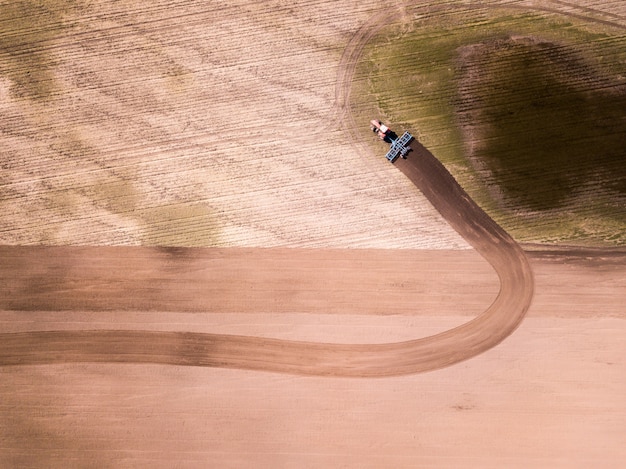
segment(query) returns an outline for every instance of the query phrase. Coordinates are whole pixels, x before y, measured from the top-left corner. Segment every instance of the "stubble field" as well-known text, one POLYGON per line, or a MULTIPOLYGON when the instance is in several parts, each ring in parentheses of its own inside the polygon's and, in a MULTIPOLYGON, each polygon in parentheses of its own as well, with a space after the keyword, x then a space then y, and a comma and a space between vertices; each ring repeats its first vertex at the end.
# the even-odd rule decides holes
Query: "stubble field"
MULTIPOLYGON (((0 320, 0 377, 0 467, 618 467, 626 457, 625 349, 626 257, 625 251, 551 249, 526 246, 526 252, 483 220, 467 226, 461 206, 421 179, 417 159, 392 166, 357 135, 359 123, 350 111, 351 69, 367 39, 368 25, 408 19, 415 4, 341 2, 91 2, 50 0, 2 5, 2 105, 0 320), (378 345, 412 343, 464 325, 492 310, 509 329, 478 356, 446 368, 444 356, 432 372, 383 378, 303 376, 306 363, 328 344, 378 345), (241 363, 195 339, 195 334, 257 338, 271 350, 275 372, 264 371, 266 355, 241 363), (93 344, 72 351, 71 340, 54 349, 46 333, 76 339, 85 331, 95 331, 93 344), (290 358, 273 350, 273 339, 309 343, 290 358), (174 332, 190 339, 165 351, 157 346, 174 332), (103 341, 99 331, 130 331, 130 340, 103 341), (225 358, 206 367, 183 366, 203 355, 225 358), (145 341, 136 356, 127 351, 137 336, 145 341)), ((556 1, 491 1, 483 5, 548 6, 561 12, 626 25, 622 2, 556 1)), ((342 367, 332 362, 329 374, 343 375, 342 367)), ((425 13, 448 2, 422 4, 425 13)), ((417 146, 411 157, 430 157, 417 146)))

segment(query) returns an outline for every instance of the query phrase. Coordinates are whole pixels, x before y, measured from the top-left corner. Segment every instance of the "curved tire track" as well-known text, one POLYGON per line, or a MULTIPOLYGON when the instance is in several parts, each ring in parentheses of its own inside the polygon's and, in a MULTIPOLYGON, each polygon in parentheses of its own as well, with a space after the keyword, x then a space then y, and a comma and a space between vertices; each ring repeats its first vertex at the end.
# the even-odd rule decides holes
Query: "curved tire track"
POLYGON ((533 288, 532 272, 523 250, 472 201, 440 163, 422 147, 414 145, 413 157, 407 160, 399 160, 396 166, 419 187, 446 218, 493 266, 501 280, 500 293, 492 305, 472 321, 437 335, 409 341, 385 344, 333 344, 289 341, 251 337, 200 333, 96 330, 92 331, 48 331, 0 334, 0 366, 81 362, 141 363, 232 368, 310 375, 330 376, 377 377, 416 373, 438 369, 472 357, 494 347, 515 330, 523 318, 530 304, 533 288))
MULTIPOLYGON (((0 366, 85 362, 128 363, 143 363, 230 368, 319 376, 378 377, 410 374, 434 370, 471 358, 497 345, 517 328, 529 308, 533 292, 533 276, 526 255, 516 242, 475 204, 438 160, 419 143, 414 143, 409 159, 397 161, 396 165, 423 193, 448 222, 463 237, 493 266, 501 281, 500 293, 492 305, 478 317, 460 326, 433 336, 402 342, 383 344, 333 344, 291 341, 253 337, 201 333, 97 330, 87 331, 48 331, 0 334, 0 366)), ((397 10, 375 18, 364 25, 350 42, 341 60, 337 84, 336 118, 344 120, 347 131, 356 144, 355 124, 347 106, 354 68, 365 44, 388 22, 398 19, 401 12, 397 10)))

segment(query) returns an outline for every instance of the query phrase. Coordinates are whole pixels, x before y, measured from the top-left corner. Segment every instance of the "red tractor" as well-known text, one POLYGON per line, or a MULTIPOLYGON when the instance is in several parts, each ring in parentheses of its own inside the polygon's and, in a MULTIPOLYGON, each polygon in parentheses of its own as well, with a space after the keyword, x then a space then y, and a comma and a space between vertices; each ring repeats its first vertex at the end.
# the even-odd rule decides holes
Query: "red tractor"
POLYGON ((379 138, 383 140, 388 143, 392 143, 394 141, 399 137, 394 132, 381 122, 377 120, 371 120, 371 130, 379 136, 379 138))
POLYGON ((394 163, 400 155, 403 159, 406 159, 408 154, 411 150, 409 145, 414 138, 409 132, 406 132, 400 137, 385 125, 377 120, 371 120, 371 130, 379 136, 379 138, 391 145, 390 149, 385 156, 392 163, 394 163))

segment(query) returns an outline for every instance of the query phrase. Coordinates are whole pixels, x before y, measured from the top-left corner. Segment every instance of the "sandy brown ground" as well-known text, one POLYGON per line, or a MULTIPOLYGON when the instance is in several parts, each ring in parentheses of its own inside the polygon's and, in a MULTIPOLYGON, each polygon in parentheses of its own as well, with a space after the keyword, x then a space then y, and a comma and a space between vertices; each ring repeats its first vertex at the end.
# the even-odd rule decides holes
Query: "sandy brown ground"
MULTIPOLYGON (((331 379, 231 370, 157 365, 69 364, 1 368, 2 467, 45 465, 51 467, 166 467, 241 466, 456 467, 619 467, 624 457, 623 432, 625 413, 623 397, 625 369, 623 358, 626 263, 593 265, 587 256, 558 260, 533 255, 531 263, 537 280, 533 305, 519 329, 499 346, 467 362, 430 373, 383 379, 331 379)), ((443 282, 427 293, 435 295, 452 282, 459 287, 435 314, 431 303, 417 301, 415 310, 392 316, 331 314, 309 307, 307 314, 258 312, 200 314, 151 311, 39 311, 2 313, 4 331, 106 329, 184 331, 255 335, 294 340, 341 342, 398 341, 433 334, 467 321, 468 316, 452 312, 469 297, 466 281, 438 268, 431 273, 443 282)), ((495 282, 482 259, 467 252, 455 271, 465 277, 478 273, 473 279, 475 291, 493 292, 495 282)), ((367 295, 353 307, 387 306, 383 296, 367 295)), ((429 253, 413 253, 410 260, 429 259, 429 253)), ((386 274, 386 268, 373 267, 373 274, 386 274)), ((441 257, 456 256, 458 252, 443 251, 441 257)), ((325 286, 311 282, 312 289, 325 286)))
MULTIPOLYGON (((253 295, 221 295, 216 310, 204 315, 199 309, 212 302, 207 294, 165 299, 153 294, 119 298, 126 288, 94 282, 98 269, 94 262, 55 280, 58 265, 43 257, 36 280, 20 263, 6 265, 22 248, 3 250, 1 332, 108 330, 202 332, 333 343, 388 343, 413 340, 457 327, 488 308, 500 288, 495 272, 431 210, 411 181, 386 162, 367 158, 337 129, 298 138, 295 154, 292 141, 250 123, 267 118, 288 129, 319 128, 333 114, 335 74, 345 42, 378 10, 388 12, 388 5, 360 6, 351 2, 307 4, 296 15, 259 13, 260 25, 252 21, 256 2, 235 2, 219 24, 213 16, 200 16, 181 33, 164 2, 146 13, 108 17, 112 27, 102 41, 90 40, 93 63, 78 59, 73 66, 102 71, 99 62, 111 65, 108 76, 85 74, 86 90, 74 82, 72 95, 107 104, 108 119, 92 120, 79 105, 49 119, 45 108, 20 109, 22 121, 48 129, 42 144, 34 145, 27 131, 3 139, 14 154, 26 156, 25 169, 9 168, 8 196, 3 199, 3 242, 17 244, 159 244, 159 234, 144 227, 146 217, 172 215, 160 206, 182 201, 212 200, 209 212, 176 208, 171 219, 182 220, 192 244, 196 227, 185 219, 200 219, 203 229, 220 219, 218 245, 347 248, 448 248, 440 253, 391 251, 390 259, 380 251, 339 252, 328 261, 321 252, 302 252, 318 275, 310 277, 287 256, 277 259, 282 272, 319 292, 319 303, 296 285, 279 289, 280 275, 266 259, 267 278, 255 279, 247 265, 227 272, 226 282, 246 281, 253 295), (127 51, 138 51, 141 40, 157 55, 186 49, 188 38, 201 39, 191 64, 215 50, 225 62, 195 67, 193 78, 215 74, 216 88, 209 95, 161 96, 160 115, 138 94, 120 93, 123 79, 133 77, 131 91, 140 93, 142 81, 157 83, 121 56, 108 56, 100 46, 117 38, 127 41, 127 51), (60 161, 58 148, 69 148, 65 128, 77 129, 95 153, 103 149, 111 171, 98 156, 73 168, 60 161), (318 38, 318 43, 288 55, 287 63, 267 74, 271 48, 309 23, 304 38, 318 38), (215 119, 232 131, 226 139, 202 131, 215 119), (326 310, 326 293, 352 300, 326 310), (199 169, 193 158, 204 151, 217 157, 203 160, 212 170, 199 169), (180 139, 172 139, 186 129, 171 124, 184 115, 192 125, 180 139), (211 117, 191 113, 208 102, 215 102, 211 117), (92 175, 106 179, 104 186, 77 185, 92 175), (229 44, 217 31, 246 31, 229 44), (255 96, 254 102, 243 108, 236 96, 255 96), (363 291, 350 289, 350 276, 363 282, 363 291), (346 275, 338 275, 334 266, 346 259, 346 275), (312 95, 297 83, 310 83, 318 79, 312 95), (286 200, 285 181, 299 194, 286 200), (23 214, 36 209, 32 223, 23 224, 23 214), (276 20, 279 35, 270 35, 270 22, 276 20), (248 80, 235 81, 233 72, 248 74, 248 80), (251 157, 258 178, 248 177, 251 157), (143 298, 151 301, 149 308, 132 303, 143 298), (374 285, 384 277, 385 296, 374 285), (138 198, 126 181, 141 186, 138 198), (95 125, 118 120, 128 126, 95 125), (237 61, 243 52, 255 61, 237 61), (112 208, 105 203, 116 192, 112 208), (240 162, 241 148, 250 150, 240 162), (237 82, 250 87, 245 94, 237 82), (42 197, 48 204, 31 203, 42 197), (131 30, 137 34, 111 34, 131 30)), ((465 362, 428 373, 383 379, 318 378, 239 370, 157 365, 63 363, 63 356, 50 357, 59 364, 0 367, 0 467, 620 467, 625 458, 626 389, 624 254, 531 254, 529 262, 535 277, 533 302, 521 327, 499 345, 465 362)), ((623 22, 622 2, 534 2, 577 14, 623 22)), ((87 58, 67 41, 58 55, 87 58)), ((20 105, 5 99, 3 110, 15 111, 20 105)), ((67 61, 65 70, 69 79, 79 76, 67 61)), ((186 289, 200 288, 190 273, 186 289)), ((115 346, 98 353, 115 356, 115 346)), ((514 282, 502 282, 514 294, 514 282)), ((187 3, 190 15, 199 4, 187 3)), ((83 26, 97 23, 95 14, 83 26)), ((159 256, 176 256, 170 249, 159 256)))

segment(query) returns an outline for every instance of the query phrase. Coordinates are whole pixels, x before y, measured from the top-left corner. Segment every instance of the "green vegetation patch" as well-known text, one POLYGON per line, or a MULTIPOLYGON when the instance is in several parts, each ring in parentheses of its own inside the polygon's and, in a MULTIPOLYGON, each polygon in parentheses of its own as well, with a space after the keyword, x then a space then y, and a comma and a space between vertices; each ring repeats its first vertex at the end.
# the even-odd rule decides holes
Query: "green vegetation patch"
POLYGON ((500 223, 521 241, 591 244, 626 244, 626 42, 625 32, 580 22, 576 24, 566 17, 534 13, 507 13, 503 10, 452 10, 426 20, 417 20, 411 25, 390 27, 369 44, 362 57, 354 84, 351 105, 357 121, 363 123, 365 137, 367 119, 378 116, 400 131, 405 129, 414 131, 422 143, 444 162, 470 194, 500 223))
POLYGON ((94 184, 86 187, 83 191, 89 200, 93 200, 95 205, 134 221, 138 222, 141 229, 141 241, 143 245, 181 247, 213 246, 217 243, 218 235, 218 227, 214 213, 206 204, 185 202, 167 203, 160 205, 146 205, 142 204, 137 190, 133 181, 137 176, 132 174, 123 174, 118 172, 116 176, 102 177, 94 184))
POLYGON ((137 214, 144 224, 145 229, 142 244, 150 246, 189 247, 200 246, 216 246, 218 231, 215 220, 215 216, 209 208, 201 204, 179 203, 177 204, 165 205, 138 210, 137 214))
POLYGON ((12 92, 15 96, 30 99, 47 100, 55 90, 53 69, 56 64, 53 53, 53 41, 64 34, 72 25, 66 19, 69 15, 80 10, 83 0, 18 0, 3 2, 0 6, 0 72, 12 81, 12 92))

